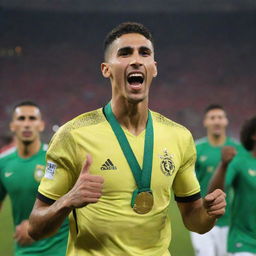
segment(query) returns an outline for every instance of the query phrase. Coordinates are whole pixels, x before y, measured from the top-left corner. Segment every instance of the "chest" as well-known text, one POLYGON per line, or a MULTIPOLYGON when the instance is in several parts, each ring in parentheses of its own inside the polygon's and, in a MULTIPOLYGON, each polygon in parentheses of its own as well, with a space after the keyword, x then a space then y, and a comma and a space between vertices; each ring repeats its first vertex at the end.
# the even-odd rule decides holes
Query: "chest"
MULTIPOLYGON (((115 193, 115 191, 130 192, 134 190, 137 186, 131 169, 118 141, 112 131, 113 130, 105 130, 92 133, 90 137, 82 138, 79 140, 78 151, 83 160, 88 152, 93 156, 93 162, 90 171, 91 174, 103 176, 104 180, 104 184, 105 194, 111 193, 115 193)), ((159 132, 154 134, 153 158, 152 160, 151 189, 155 191, 162 191, 164 190, 169 193, 174 179, 182 161, 182 145, 180 145, 179 141, 173 134, 164 134, 159 132)), ((144 153, 144 143, 145 137, 143 134, 140 136, 129 136, 127 133, 126 136, 137 160, 142 169, 143 163, 143 158, 144 154, 147 154, 147 148, 144 153)), ((79 170, 82 166, 82 160, 79 164, 79 170)))
POLYGON ((202 170, 206 173, 210 173, 209 174, 213 173, 221 159, 221 148, 211 148, 207 147, 209 148, 203 148, 197 151, 197 162, 196 164, 197 170, 202 170))
POLYGON ((255 194, 256 190, 256 161, 248 161, 243 164, 243 168, 240 168, 239 173, 235 181, 235 185, 244 191, 249 191, 250 193, 254 192, 255 194))
POLYGON ((44 174, 45 163, 43 159, 37 159, 32 161, 26 162, 16 160, 7 162, 1 171, 1 179, 4 186, 7 191, 10 195, 13 194, 22 193, 25 191, 30 191, 34 193, 38 186, 40 181, 44 174))

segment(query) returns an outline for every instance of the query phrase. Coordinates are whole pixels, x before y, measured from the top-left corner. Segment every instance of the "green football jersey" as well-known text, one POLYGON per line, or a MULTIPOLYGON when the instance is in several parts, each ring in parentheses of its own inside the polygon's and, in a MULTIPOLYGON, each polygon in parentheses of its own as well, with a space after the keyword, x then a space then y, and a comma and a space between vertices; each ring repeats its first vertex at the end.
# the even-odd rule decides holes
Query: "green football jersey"
MULTIPOLYGON (((201 193, 202 197, 206 196, 208 189, 209 183, 217 167, 221 160, 221 151, 223 146, 228 146, 232 146, 236 148, 238 152, 243 152, 244 150, 242 146, 238 142, 232 138, 228 137, 225 142, 222 146, 212 146, 209 142, 208 138, 206 137, 198 140, 196 142, 197 158, 195 168, 197 177, 199 181, 201 189, 201 193)), ((232 190, 228 190, 230 191, 226 192, 227 196, 226 198, 227 204, 226 211, 225 215, 220 218, 217 222, 216 226, 228 226, 229 220, 230 210, 230 206, 229 202, 232 197, 232 190)))
POLYGON ((248 151, 247 153, 242 154, 235 157, 230 164, 227 171, 225 181, 225 186, 228 190, 231 186, 234 191, 234 197, 231 206, 230 224, 230 228, 228 238, 228 251, 233 253, 240 252, 245 252, 256 253, 256 183, 256 158, 251 155, 248 151))
MULTIPOLYGON (((19 225, 23 220, 28 219, 33 207, 36 197, 39 183, 44 174, 47 145, 43 143, 38 153, 29 158, 21 158, 15 149, 5 154, 1 154, 0 159, 0 201, 2 201, 8 193, 11 200, 14 226, 19 225)), ((15 256, 21 256, 25 255, 36 256, 65 256, 68 233, 68 222, 66 221, 55 236, 46 239, 40 240, 28 246, 21 246, 16 243, 15 246, 15 256)))

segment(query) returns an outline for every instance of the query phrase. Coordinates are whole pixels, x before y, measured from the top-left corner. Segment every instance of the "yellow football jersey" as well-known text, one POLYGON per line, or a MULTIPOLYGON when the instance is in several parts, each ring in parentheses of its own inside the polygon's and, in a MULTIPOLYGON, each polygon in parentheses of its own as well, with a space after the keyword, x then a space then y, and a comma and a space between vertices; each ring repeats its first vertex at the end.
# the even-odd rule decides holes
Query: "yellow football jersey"
MULTIPOLYGON (((50 200, 56 200, 69 191, 75 183, 83 166, 87 154, 91 154, 94 159, 89 172, 94 175, 101 175, 104 179, 103 195, 96 204, 89 204, 85 207, 74 210, 70 215, 70 233, 67 256, 117 256, 136 256, 140 255, 147 256, 170 256, 168 249, 171 238, 171 228, 168 213, 168 208, 171 197, 172 188, 177 201, 195 200, 200 198, 200 188, 194 172, 194 165, 196 157, 194 143, 190 132, 182 126, 155 112, 151 112, 153 121, 154 133, 154 143, 151 184, 154 200, 153 208, 149 213, 141 215, 134 212, 131 206, 131 199, 133 191, 137 188, 133 175, 111 127, 105 117, 102 108, 81 115, 62 126, 52 139, 47 154, 47 166, 45 176, 42 180, 39 189, 40 199, 45 201, 50 200)), ((124 129, 125 134, 141 167, 143 162, 145 131, 136 136, 124 129)))

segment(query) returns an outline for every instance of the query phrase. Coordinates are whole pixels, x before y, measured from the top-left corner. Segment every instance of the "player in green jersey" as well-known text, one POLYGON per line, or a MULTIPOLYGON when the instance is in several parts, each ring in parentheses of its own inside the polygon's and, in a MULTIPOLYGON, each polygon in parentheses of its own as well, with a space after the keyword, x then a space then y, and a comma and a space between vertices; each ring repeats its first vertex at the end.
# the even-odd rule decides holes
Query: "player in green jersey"
POLYGON ((196 232, 203 233, 211 229, 217 218, 224 214, 225 204, 225 195, 223 191, 216 190, 202 199, 198 182, 194 174, 195 152, 194 143, 190 132, 184 127, 155 112, 149 110, 148 105, 150 86, 153 78, 157 76, 157 66, 154 57, 154 50, 151 33, 141 24, 128 22, 121 24, 109 33, 105 41, 105 59, 101 66, 103 77, 110 79, 112 90, 112 98, 110 103, 103 108, 86 113, 75 118, 60 128, 52 140, 47 155, 47 162, 46 174, 39 187, 39 195, 30 217, 29 233, 36 239, 44 237, 57 231, 64 218, 69 215, 70 221, 70 236, 67 253, 70 256, 96 256, 100 255, 109 256, 170 256, 168 249, 171 237, 170 220, 168 214, 168 209, 173 189, 184 223, 187 228, 196 232), (88 159, 84 162, 86 154, 88 159))
MULTIPOLYGON (((226 135, 226 130, 228 123, 228 121, 226 113, 222 106, 217 104, 211 104, 206 109, 203 124, 207 131, 207 136, 196 141, 197 157, 195 171, 200 184, 202 196, 207 194, 209 182, 221 159, 221 151, 222 147, 227 145, 232 146, 238 151, 243 150, 241 145, 235 140, 226 135)), ((229 220, 229 208, 230 192, 226 199, 227 203, 226 212, 217 222, 215 227, 210 231, 203 235, 201 235, 191 232, 191 238, 194 249, 197 256, 223 256, 227 255, 226 244, 229 220)))
POLYGON ((36 242, 28 235, 28 218, 32 210, 36 196, 39 183, 44 174, 44 169, 46 164, 45 159, 46 155, 47 145, 42 143, 40 139, 40 134, 44 129, 44 124, 39 107, 33 102, 28 101, 24 101, 15 106, 10 127, 15 137, 15 147, 10 150, 3 152, 0 157, 0 208, 7 193, 11 200, 14 226, 15 226, 14 236, 15 242, 15 256, 21 256, 25 255, 36 256, 65 256, 68 232, 68 225, 67 220, 62 226, 59 231, 55 236, 36 242))
POLYGON ((228 252, 233 256, 256 256, 256 207, 255 201, 256 189, 256 116, 245 122, 241 130, 240 138, 243 145, 248 151, 243 153, 237 153, 233 147, 225 147, 222 151, 222 160, 215 175, 211 183, 210 190, 213 190, 217 188, 225 188, 226 190, 232 187, 234 191, 234 198, 231 205, 230 224, 230 229, 228 235, 228 252))

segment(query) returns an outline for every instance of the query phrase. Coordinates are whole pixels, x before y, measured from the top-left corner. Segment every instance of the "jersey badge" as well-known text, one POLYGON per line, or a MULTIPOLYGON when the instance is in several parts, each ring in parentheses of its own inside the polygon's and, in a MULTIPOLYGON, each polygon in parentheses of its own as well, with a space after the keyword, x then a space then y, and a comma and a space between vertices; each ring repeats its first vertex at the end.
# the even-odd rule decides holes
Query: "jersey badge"
POLYGON ((250 176, 256 176, 256 170, 249 169, 248 172, 250 176))
POLYGON ((34 173, 34 177, 37 182, 40 182, 43 176, 44 176, 44 172, 45 166, 43 165, 38 165, 40 164, 36 165, 34 173))
POLYGON ((174 173, 175 169, 175 166, 173 160, 173 155, 169 154, 168 153, 167 149, 165 149, 163 150, 164 154, 162 155, 160 155, 161 162, 160 165, 162 171, 165 176, 170 176, 174 173))
POLYGON ((55 163, 51 162, 47 162, 46 171, 45 170, 45 175, 44 177, 48 179, 53 179, 54 173, 55 175, 55 170, 57 169, 57 165, 55 163))
POLYGON ((10 177, 13 173, 14 172, 5 172, 5 176, 6 178, 10 177))
POLYGON ((200 161, 203 162, 207 160, 207 156, 203 155, 201 156, 200 157, 200 161))
POLYGON ((207 168, 207 172, 210 173, 211 173, 216 169, 212 166, 208 166, 207 168))

